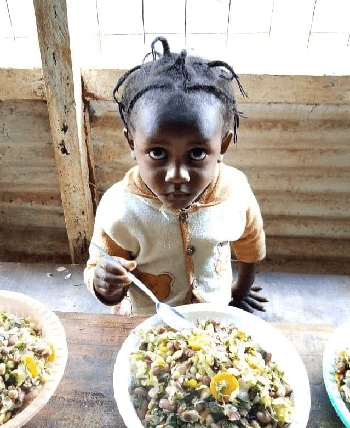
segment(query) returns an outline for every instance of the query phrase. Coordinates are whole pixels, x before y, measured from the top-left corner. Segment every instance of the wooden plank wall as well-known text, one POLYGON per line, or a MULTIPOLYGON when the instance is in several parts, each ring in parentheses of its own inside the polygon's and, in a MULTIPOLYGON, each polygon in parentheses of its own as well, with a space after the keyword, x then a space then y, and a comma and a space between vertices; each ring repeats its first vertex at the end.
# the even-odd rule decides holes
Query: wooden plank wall
MULTIPOLYGON (((231 146, 225 157, 225 162, 246 172, 261 207, 267 236, 267 258, 264 265, 278 269, 307 269, 312 265, 312 270, 338 273, 349 271, 350 239, 350 77, 262 76, 243 75, 240 79, 249 95, 249 99, 238 98, 240 108, 246 116, 241 122, 237 146, 231 146)), ((91 136, 94 149, 97 187, 100 194, 116 181, 121 179, 126 171, 134 164, 122 134, 122 127, 115 104, 111 99, 111 90, 121 72, 95 71, 84 72, 85 96, 90 103, 91 136)))
MULTIPOLYGON (((307 271, 309 264, 316 272, 349 273, 350 208, 350 77, 260 76, 242 75, 241 80, 249 95, 248 99, 237 98, 246 118, 242 119, 237 147, 231 147, 225 158, 226 162, 239 168, 247 174, 262 209, 267 236, 268 253, 267 262, 274 269, 307 271)), ((64 221, 42 77, 39 70, 5 71, 0 69, 0 167, 0 260, 44 260, 70 261, 69 250, 64 221)), ((84 99, 89 108, 97 190, 100 195, 134 164, 122 134, 122 126, 111 94, 114 84, 121 72, 106 70, 87 70, 83 72, 84 99)))
POLYGON ((43 79, 41 70, 0 70, 0 257, 1 261, 37 261, 50 260, 70 263, 69 249, 53 147, 43 79))

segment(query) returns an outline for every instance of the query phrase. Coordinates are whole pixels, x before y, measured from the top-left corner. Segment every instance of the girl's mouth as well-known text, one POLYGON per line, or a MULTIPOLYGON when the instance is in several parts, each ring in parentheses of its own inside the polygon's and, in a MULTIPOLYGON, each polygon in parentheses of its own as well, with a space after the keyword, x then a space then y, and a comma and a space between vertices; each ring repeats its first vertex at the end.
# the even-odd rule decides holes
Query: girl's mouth
POLYGON ((193 200, 193 198, 190 193, 182 192, 174 191, 176 192, 171 192, 164 195, 164 201, 168 204, 174 208, 179 209, 185 208, 192 204, 193 200))
POLYGON ((172 192, 165 194, 165 197, 169 199, 181 199, 186 198, 187 200, 190 196, 190 194, 185 192, 181 192, 175 191, 176 192, 172 192))

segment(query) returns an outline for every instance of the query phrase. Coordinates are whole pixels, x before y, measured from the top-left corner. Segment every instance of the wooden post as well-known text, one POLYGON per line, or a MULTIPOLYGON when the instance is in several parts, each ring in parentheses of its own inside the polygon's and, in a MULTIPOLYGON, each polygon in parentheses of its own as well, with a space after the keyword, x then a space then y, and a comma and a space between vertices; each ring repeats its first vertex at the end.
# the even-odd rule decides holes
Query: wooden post
POLYGON ((79 144, 76 104, 74 97, 74 86, 68 25, 66 0, 34 0, 38 35, 42 61, 43 73, 46 86, 48 107, 51 130, 60 185, 67 232, 71 255, 72 263, 85 263, 88 255, 88 246, 92 233, 94 220, 92 199, 87 176, 87 157, 84 146, 79 144))

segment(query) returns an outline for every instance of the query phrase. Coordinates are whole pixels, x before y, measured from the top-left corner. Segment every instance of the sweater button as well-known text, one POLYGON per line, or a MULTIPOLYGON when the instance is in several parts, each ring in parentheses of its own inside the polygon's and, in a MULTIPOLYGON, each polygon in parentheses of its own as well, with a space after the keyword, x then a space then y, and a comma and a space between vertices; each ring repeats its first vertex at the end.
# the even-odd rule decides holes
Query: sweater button
POLYGON ((192 245, 191 245, 187 247, 186 254, 190 256, 193 255, 194 251, 195 251, 195 247, 192 245))

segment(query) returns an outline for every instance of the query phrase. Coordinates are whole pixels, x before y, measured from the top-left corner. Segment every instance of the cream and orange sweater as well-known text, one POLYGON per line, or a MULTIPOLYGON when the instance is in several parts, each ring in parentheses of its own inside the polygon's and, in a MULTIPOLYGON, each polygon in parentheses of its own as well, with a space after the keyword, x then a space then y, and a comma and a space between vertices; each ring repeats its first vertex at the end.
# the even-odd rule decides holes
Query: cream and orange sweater
MULTIPOLYGON (((128 171, 124 179, 111 187, 103 196, 98 207, 95 222, 93 240, 105 249, 109 254, 136 260, 137 268, 134 272, 155 294, 160 300, 174 306, 202 301, 220 305, 227 305, 231 299, 232 272, 231 259, 236 257, 239 261, 251 263, 261 261, 265 256, 265 237, 262 218, 258 204, 245 176, 240 170, 218 163, 216 176, 197 202, 184 211, 176 211, 162 204, 145 185, 142 180, 137 166, 128 171)), ((154 305, 133 283, 129 289, 128 294, 121 304, 121 312, 142 315, 150 315, 155 313, 154 305)), ((93 272, 100 256, 97 250, 90 246, 90 257, 83 275, 89 290, 93 293, 93 272)))

